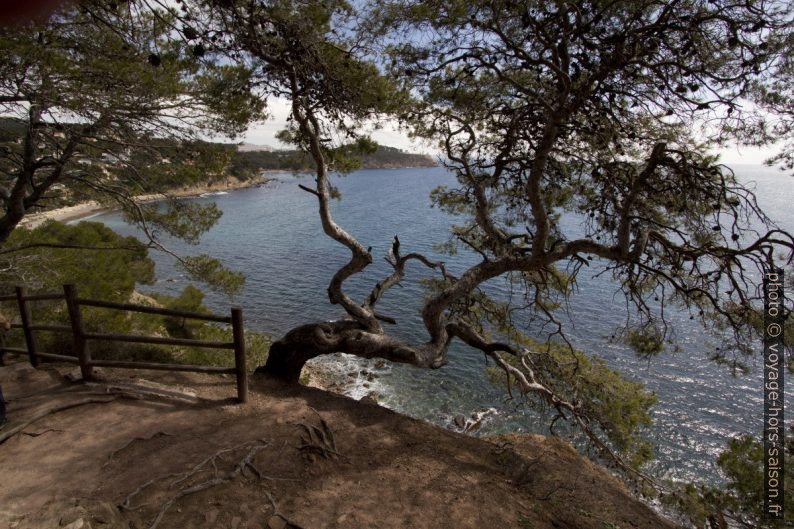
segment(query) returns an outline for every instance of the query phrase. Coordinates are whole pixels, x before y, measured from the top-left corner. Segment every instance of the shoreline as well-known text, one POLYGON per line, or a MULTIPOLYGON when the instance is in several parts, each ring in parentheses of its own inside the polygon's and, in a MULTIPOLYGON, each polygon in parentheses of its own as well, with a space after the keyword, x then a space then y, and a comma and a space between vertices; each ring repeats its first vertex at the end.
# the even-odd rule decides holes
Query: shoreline
MULTIPOLYGON (((204 194, 256 187, 269 183, 272 179, 269 175, 281 174, 285 171, 268 171, 248 180, 242 181, 232 177, 226 179, 210 185, 192 186, 171 190, 166 193, 162 193, 139 195, 134 198, 135 202, 140 204, 159 201, 170 197, 177 198, 185 198, 198 197, 204 194)), ((118 210, 119 206, 106 206, 92 200, 79 203, 72 206, 67 206, 25 216, 19 224, 19 227, 34 229, 50 220, 65 222, 73 221, 103 213, 118 210)))
MULTIPOLYGON (((232 176, 211 185, 185 187, 171 190, 166 193, 145 194, 134 197, 135 202, 140 204, 162 200, 169 198, 185 198, 198 197, 204 194, 263 186, 270 182, 278 175, 293 174, 294 171, 278 169, 265 169, 260 171, 259 175, 248 180, 242 181, 232 176)), ((30 229, 34 229, 49 220, 53 220, 61 222, 69 222, 121 209, 117 206, 105 206, 94 200, 89 200, 74 205, 26 215, 17 226, 30 229)), ((416 167, 438 167, 437 164, 432 166, 391 166, 365 169, 402 169, 416 167)))

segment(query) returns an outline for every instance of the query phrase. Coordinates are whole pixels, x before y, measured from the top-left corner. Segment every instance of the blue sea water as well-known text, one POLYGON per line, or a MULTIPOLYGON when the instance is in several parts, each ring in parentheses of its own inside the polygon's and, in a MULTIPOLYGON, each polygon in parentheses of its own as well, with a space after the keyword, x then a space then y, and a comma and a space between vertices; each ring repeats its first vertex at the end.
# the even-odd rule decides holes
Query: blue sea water
MULTIPOLYGON (((680 351, 664 353, 650 361, 639 360, 623 343, 609 339, 628 316, 626 306, 614 283, 608 277, 593 277, 598 269, 580 274, 578 292, 572 300, 566 330, 575 347, 600 355, 610 364, 646 384, 660 399, 654 411, 655 424, 648 433, 659 457, 650 470, 655 475, 675 479, 718 482, 722 479, 713 461, 731 437, 758 433, 762 427, 761 344, 750 375, 736 377, 707 359, 715 346, 708 334, 683 314, 673 315, 680 351)), ((286 173, 265 187, 237 190, 227 194, 190 199, 200 203, 215 201, 224 215, 195 247, 165 238, 171 248, 181 254, 206 253, 221 258, 226 265, 247 275, 245 287, 232 303, 243 305, 247 327, 279 336, 297 324, 341 317, 340 309, 327 303, 326 289, 331 276, 348 258, 346 250, 322 234, 315 197, 297 188, 299 180, 286 173)), ((385 256, 394 235, 399 235, 404 252, 417 251, 446 262, 452 274, 461 271, 476 258, 465 253, 452 257, 435 252, 432 245, 448 240, 451 217, 430 207, 429 192, 440 184, 454 185, 454 179, 442 168, 364 170, 333 180, 343 197, 332 206, 335 219, 371 250, 376 258, 370 269, 346 283, 347 290, 362 299, 376 281, 390 272, 390 266, 379 256, 385 256)), ((483 418, 479 435, 507 431, 547 432, 548 418, 507 399, 505 389, 486 382, 483 355, 457 343, 451 350, 449 365, 434 371, 362 361, 343 355, 324 360, 342 376, 355 373, 356 382, 348 392, 357 397, 372 391, 379 393, 383 403, 397 411, 448 426, 456 414, 483 418), (359 374, 361 367, 379 375, 372 382, 359 374)), ((756 189, 760 206, 782 227, 794 232, 794 180, 770 168, 736 166, 738 176, 756 189)), ((398 336, 420 342, 426 335, 418 313, 425 293, 419 281, 431 273, 412 262, 402 287, 390 290, 378 310, 397 319, 398 325, 389 329, 398 336)), ((154 253, 158 282, 150 290, 167 293, 178 293, 189 282, 166 254, 154 253)), ((94 217, 123 234, 136 234, 116 213, 94 217)), ((217 311, 226 310, 231 301, 224 295, 208 293, 207 303, 217 311)), ((489 289, 507 294, 505 282, 491 281, 489 289)), ((787 390, 787 404, 791 407, 793 393, 787 390)))

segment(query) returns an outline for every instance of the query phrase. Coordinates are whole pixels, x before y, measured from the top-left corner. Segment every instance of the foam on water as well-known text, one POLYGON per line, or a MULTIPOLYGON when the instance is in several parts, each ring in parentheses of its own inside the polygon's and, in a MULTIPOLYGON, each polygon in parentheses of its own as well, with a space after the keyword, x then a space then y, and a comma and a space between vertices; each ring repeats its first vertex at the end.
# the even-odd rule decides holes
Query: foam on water
POLYGON ((324 373, 328 374, 335 380, 339 382, 342 394, 358 400, 366 396, 371 396, 379 401, 390 392, 391 388, 381 382, 381 377, 388 376, 391 369, 389 364, 380 360, 369 360, 342 353, 315 358, 312 362, 318 365, 324 373))

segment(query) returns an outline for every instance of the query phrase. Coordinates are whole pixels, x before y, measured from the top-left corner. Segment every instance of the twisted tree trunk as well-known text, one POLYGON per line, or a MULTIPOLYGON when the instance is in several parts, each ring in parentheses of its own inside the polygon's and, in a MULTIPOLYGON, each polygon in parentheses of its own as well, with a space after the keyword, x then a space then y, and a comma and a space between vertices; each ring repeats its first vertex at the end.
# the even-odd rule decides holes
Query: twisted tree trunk
POLYGON ((318 356, 336 353, 348 353, 364 358, 380 358, 395 362, 404 363, 425 368, 439 368, 447 361, 442 351, 430 344, 410 345, 381 332, 370 332, 361 324, 353 320, 336 321, 306 324, 292 329, 283 337, 271 345, 268 358, 264 366, 260 366, 256 371, 290 382, 297 382, 303 367, 307 361, 318 356))
POLYGON ((344 348, 345 335, 356 332, 361 330, 361 326, 355 321, 343 321, 341 322, 327 322, 306 324, 293 329, 280 339, 272 344, 265 364, 257 368, 255 372, 262 373, 291 382, 298 382, 303 367, 307 361, 317 356, 339 352, 346 352, 344 348))

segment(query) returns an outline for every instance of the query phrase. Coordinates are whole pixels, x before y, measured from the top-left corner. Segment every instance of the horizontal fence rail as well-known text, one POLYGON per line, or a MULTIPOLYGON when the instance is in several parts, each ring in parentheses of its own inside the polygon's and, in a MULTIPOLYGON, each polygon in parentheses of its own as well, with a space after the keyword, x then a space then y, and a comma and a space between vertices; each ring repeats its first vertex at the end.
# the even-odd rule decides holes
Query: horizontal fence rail
POLYGON ((28 328, 33 331, 38 331, 61 332, 71 332, 72 328, 68 326, 58 325, 30 325, 28 328))
POLYGON ((64 299, 64 294, 59 294, 56 293, 52 294, 46 294, 28 295, 24 296, 24 301, 43 301, 60 300, 64 299))
POLYGON ((12 329, 23 329, 26 349, 0 346, 0 352, 6 352, 27 355, 31 364, 38 367, 39 360, 61 361, 79 364, 83 380, 92 380, 94 367, 104 367, 126 369, 143 369, 236 375, 238 402, 246 402, 248 390, 246 368, 246 357, 242 310, 238 307, 231 308, 231 316, 224 316, 141 305, 79 298, 75 285, 66 284, 63 293, 44 293, 28 295, 24 287, 15 287, 16 294, 0 295, 0 301, 17 301, 21 323, 10 324, 12 329), (81 310, 83 306, 131 312, 136 312, 230 324, 232 328, 233 341, 227 342, 153 336, 87 332, 84 327, 81 310), (214 366, 92 359, 88 345, 89 340, 168 345, 174 345, 218 349, 234 350, 235 366, 230 368, 214 366), (33 324, 31 301, 65 301, 71 325, 33 324), (76 356, 71 356, 38 351, 34 332, 71 333, 73 348, 76 356))
POLYGON ((47 360, 60 361, 74 363, 79 363, 79 358, 72 356, 49 353, 38 352, 36 357, 47 360))
POLYGON ((235 349, 235 342, 222 342, 191 339, 174 338, 151 336, 99 333, 84 333, 83 337, 88 340, 128 342, 137 343, 171 345, 180 345, 206 348, 235 349))
POLYGON ((231 324, 233 318, 218 315, 170 309, 140 305, 119 303, 77 298, 78 305, 138 312, 169 316, 189 318, 231 324))

